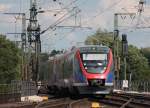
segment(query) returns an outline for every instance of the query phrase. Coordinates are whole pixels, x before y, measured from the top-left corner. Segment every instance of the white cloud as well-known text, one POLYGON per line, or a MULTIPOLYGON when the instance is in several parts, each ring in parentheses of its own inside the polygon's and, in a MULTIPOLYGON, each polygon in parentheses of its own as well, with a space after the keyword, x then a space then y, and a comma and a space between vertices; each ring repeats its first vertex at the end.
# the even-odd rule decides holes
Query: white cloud
POLYGON ((0 12, 2 12, 7 11, 10 7, 10 5, 6 4, 0 4, 0 12))
POLYGON ((11 23, 15 22, 14 19, 15 18, 11 15, 6 15, 2 13, 4 13, 8 11, 11 7, 12 6, 8 4, 4 4, 0 3, 0 11, 2 14, 0 14, 0 22, 5 23, 11 23))

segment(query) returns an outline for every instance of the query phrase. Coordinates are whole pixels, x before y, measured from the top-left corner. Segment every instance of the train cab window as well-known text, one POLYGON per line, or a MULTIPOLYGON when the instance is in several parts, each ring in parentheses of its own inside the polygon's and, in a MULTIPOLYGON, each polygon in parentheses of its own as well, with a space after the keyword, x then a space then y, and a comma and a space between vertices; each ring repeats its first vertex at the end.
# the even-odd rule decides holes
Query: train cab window
POLYGON ((88 71, 86 72, 93 73, 103 73, 106 68, 108 62, 107 58, 107 54, 82 54, 81 58, 82 57, 84 68, 88 71))

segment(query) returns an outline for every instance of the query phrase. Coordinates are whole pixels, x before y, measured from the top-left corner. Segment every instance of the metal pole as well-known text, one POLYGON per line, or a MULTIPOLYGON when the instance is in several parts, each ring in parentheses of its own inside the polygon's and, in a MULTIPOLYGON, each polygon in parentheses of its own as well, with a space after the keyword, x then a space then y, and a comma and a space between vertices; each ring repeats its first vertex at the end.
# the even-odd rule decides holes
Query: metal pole
POLYGON ((22 35, 21 33, 22 44, 23 58, 23 71, 22 69, 23 73, 22 80, 27 80, 27 63, 26 58, 27 60, 26 52, 27 54, 26 50, 27 46, 27 44, 26 40, 27 42, 26 37, 26 17, 25 13, 22 13, 22 35))
POLYGON ((114 58, 115 72, 115 85, 114 83, 115 88, 116 88, 118 80, 119 80, 119 63, 118 65, 119 61, 118 63, 119 59, 119 55, 117 54, 119 54, 118 49, 118 39, 119 35, 118 24, 118 14, 116 14, 118 13, 114 14, 114 43, 113 52, 114 58))
POLYGON ((29 56, 28 55, 29 62, 29 66, 28 71, 29 75, 28 77, 34 81, 36 82, 38 81, 39 65, 39 55, 41 51, 41 47, 40 32, 40 27, 38 23, 37 16, 38 13, 37 8, 36 0, 31 0, 30 16, 28 28, 27 31, 28 29, 28 34, 29 50, 29 54, 28 52, 29 56))
POLYGON ((126 63, 126 57, 124 57, 124 80, 128 79, 127 78, 126 71, 126 66, 127 68, 126 63))

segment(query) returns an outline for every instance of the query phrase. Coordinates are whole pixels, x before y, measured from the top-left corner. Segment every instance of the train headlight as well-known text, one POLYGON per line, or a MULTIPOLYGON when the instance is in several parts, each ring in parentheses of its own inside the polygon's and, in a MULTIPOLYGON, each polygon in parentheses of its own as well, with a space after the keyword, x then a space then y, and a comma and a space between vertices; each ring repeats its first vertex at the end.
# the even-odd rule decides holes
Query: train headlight
POLYGON ((104 65, 102 63, 98 63, 99 67, 100 66, 104 65))
POLYGON ((100 79, 104 79, 105 78, 102 74, 102 76, 100 76, 100 79))

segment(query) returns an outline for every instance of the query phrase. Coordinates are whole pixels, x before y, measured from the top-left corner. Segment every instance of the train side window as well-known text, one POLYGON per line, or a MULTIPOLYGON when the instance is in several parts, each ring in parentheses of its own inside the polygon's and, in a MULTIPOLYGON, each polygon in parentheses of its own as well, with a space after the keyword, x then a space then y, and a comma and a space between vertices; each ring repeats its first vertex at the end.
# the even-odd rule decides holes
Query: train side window
POLYGON ((73 61, 72 54, 68 55, 65 59, 64 68, 64 76, 69 77, 73 71, 73 61))

